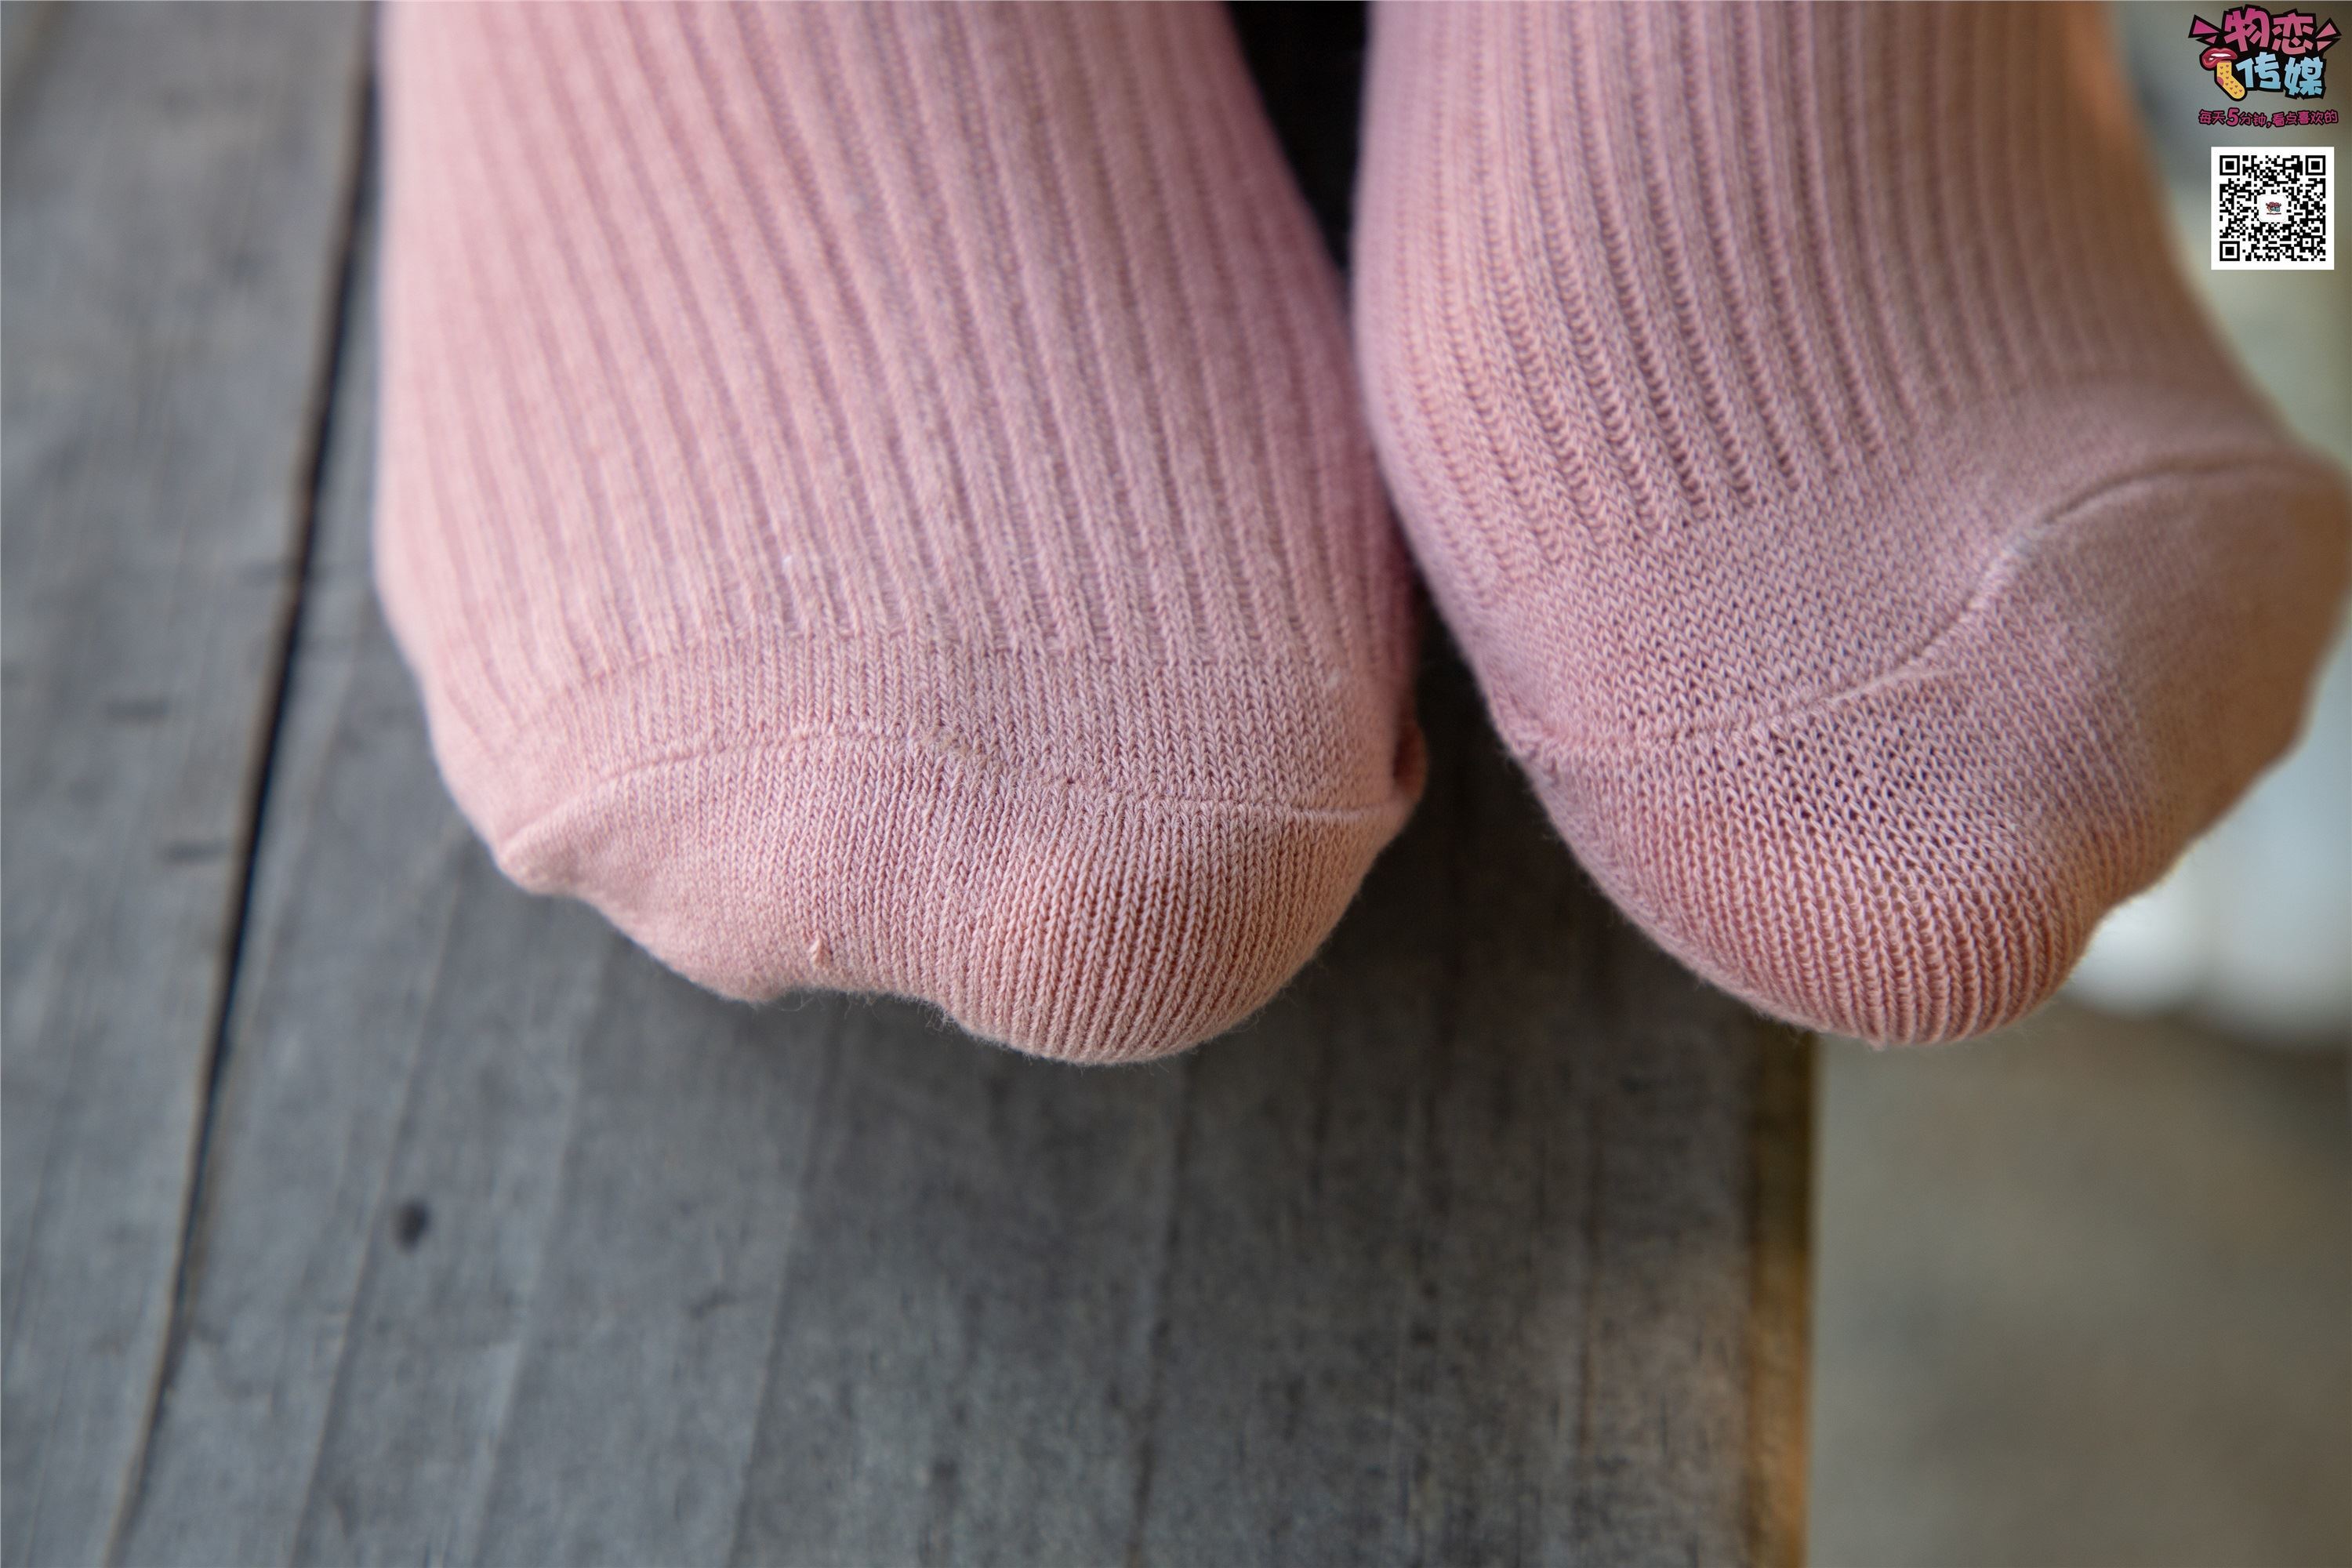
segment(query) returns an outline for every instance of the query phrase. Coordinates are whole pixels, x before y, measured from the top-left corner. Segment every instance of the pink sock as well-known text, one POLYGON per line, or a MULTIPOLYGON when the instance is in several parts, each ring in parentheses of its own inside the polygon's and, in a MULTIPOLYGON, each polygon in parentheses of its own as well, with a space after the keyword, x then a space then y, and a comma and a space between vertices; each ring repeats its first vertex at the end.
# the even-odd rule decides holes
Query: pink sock
POLYGON ((1774 1015, 1889 1042, 1957 1037, 2014 1019, 2058 985, 2104 911, 2152 879, 2289 742, 2346 584, 2347 506, 2339 476, 2294 446, 2234 372, 2167 258, 2171 244, 2096 15, 2060 8, 1385 5, 1377 8, 1356 255, 1358 331, 1377 442, 1425 576, 1479 675, 1496 720, 1586 867, 1636 921, 1696 969, 1774 1015))
POLYGON ((978 1034, 1070 1059, 1149 1057, 1216 1034, 1262 1005, 1320 942, 1417 794, 1421 758, 1409 709, 1410 585, 1357 410, 1336 286, 1219 12, 1210 7, 657 6, 401 7, 388 18, 389 259, 378 569, 388 616, 420 682, 448 785, 508 873, 529 889, 579 895, 682 974, 742 999, 809 985, 926 997, 978 1034))

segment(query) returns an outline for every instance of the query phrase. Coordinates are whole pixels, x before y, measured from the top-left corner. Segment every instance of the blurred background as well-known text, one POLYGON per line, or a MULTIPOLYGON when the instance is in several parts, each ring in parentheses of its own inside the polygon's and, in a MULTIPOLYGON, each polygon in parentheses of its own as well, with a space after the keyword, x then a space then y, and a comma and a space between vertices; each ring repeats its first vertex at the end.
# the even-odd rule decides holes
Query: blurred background
MULTIPOLYGON (((2352 1094, 2345 1054, 2352 1026, 2352 644, 2340 639, 2302 745, 2158 886, 2113 916, 2063 999, 2018 1028, 1961 1048, 1881 1056, 1854 1042, 1827 1043, 1819 1138, 1811 1554, 1818 1564, 2352 1563, 2352 1094)), ((2114 18, 2172 202, 2178 253, 2246 363, 2305 438, 2352 464, 2352 272, 2213 272, 2207 264, 2211 146, 2340 143, 2342 126, 2254 131, 2198 124, 2197 110, 2227 106, 2189 38, 2192 5, 2117 5, 2114 18)))

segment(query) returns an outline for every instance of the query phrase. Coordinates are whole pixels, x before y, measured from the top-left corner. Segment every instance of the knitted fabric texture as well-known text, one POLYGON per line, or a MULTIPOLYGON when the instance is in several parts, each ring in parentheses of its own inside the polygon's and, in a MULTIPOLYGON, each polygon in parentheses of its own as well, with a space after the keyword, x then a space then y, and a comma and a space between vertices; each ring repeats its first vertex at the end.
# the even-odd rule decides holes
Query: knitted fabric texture
POLYGON ((1423 573, 1555 821, 1597 880, 1643 929, 1699 972, 1776 1016, 1886 1042, 1962 1037, 2016 1018, 2060 984, 2103 911, 2151 879, 2289 743, 2346 586, 2347 507, 2340 476, 2294 446, 2233 370, 2167 258, 2171 245, 2098 17, 2060 7, 1381 5, 1377 7, 1356 245, 1357 331, 1375 437, 1423 573))
POLYGON ((1417 795, 1422 759, 1410 710, 1411 584, 1357 409, 1337 283, 1214 7, 398 7, 385 22, 390 195, 377 575, 391 625, 422 686, 436 754, 455 798, 517 882, 583 898, 677 972, 739 999, 808 985, 925 997, 980 1036, 1083 1061, 1149 1057, 1217 1034, 1259 1006, 1317 948, 1417 795))

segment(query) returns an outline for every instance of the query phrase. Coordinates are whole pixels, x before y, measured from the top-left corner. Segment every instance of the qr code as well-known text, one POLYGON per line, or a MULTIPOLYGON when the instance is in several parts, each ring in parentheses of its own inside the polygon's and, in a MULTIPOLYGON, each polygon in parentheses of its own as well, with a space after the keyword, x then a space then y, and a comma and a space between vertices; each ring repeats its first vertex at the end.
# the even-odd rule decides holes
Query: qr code
POLYGON ((2333 148, 2278 148, 2216 147, 2212 149, 2212 268, 2219 269, 2289 268, 2332 269, 2334 263, 2333 148))

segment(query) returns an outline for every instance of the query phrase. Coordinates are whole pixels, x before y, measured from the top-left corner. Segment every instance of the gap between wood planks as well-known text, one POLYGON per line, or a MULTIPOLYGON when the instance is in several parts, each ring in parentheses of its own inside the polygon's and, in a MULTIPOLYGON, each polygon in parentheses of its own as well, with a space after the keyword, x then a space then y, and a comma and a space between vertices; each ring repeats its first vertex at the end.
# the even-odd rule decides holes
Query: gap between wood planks
POLYGON ((192 1284, 201 1266, 201 1237, 207 1168, 219 1095, 231 1047, 229 1037, 250 918, 261 839, 283 726, 294 681, 294 668, 340 393, 342 364, 350 336, 362 214, 375 193, 375 76, 373 47, 363 49, 346 123, 350 151, 343 175, 345 197, 331 251, 336 282, 311 372, 309 405, 313 409, 299 469, 299 525, 268 673, 268 711, 252 784, 241 815, 242 861, 231 895, 217 1004, 206 1039, 202 1088, 163 1350, 130 1476, 109 1527, 104 1562, 118 1561, 122 1531, 137 1516, 146 1489, 150 1449, 185 1347, 192 1284))

